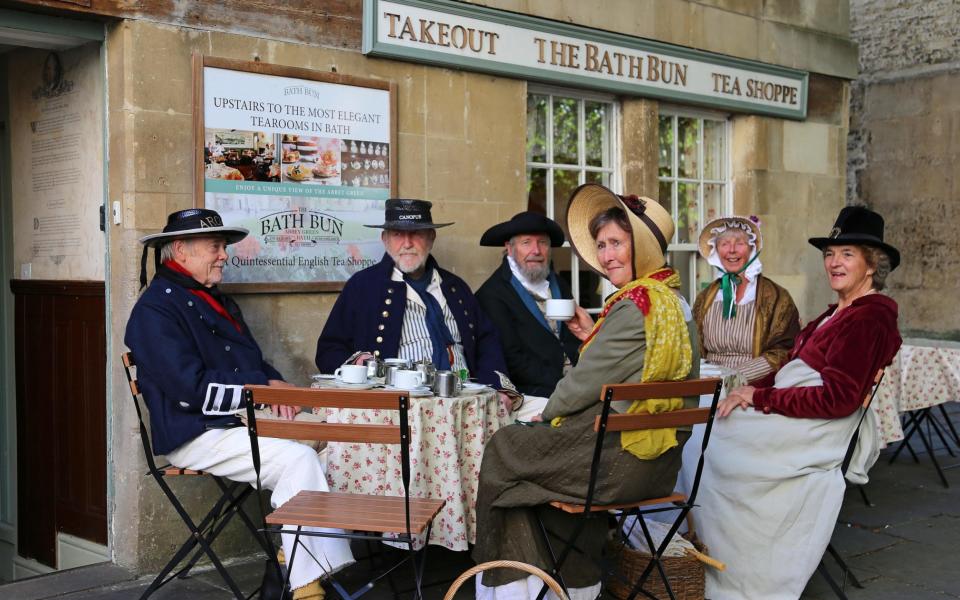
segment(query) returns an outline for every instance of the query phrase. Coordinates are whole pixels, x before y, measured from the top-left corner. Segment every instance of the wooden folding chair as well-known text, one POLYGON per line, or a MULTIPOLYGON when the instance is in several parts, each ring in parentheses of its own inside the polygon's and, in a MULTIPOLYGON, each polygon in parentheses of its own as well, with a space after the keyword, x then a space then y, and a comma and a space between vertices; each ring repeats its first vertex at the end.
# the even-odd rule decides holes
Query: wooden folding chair
MULTIPOLYGON (((245 386, 244 390, 253 459, 259 488, 260 463, 258 437, 335 442, 359 442, 400 445, 403 496, 380 496, 303 490, 265 517, 265 527, 274 532, 295 535, 293 549, 287 561, 292 566, 299 546, 303 547, 301 535, 401 543, 407 546, 408 555, 351 594, 332 577, 330 582, 343 599, 351 600, 370 590, 376 582, 407 562, 411 564, 416 584, 416 597, 422 598, 422 582, 426 556, 425 551, 418 562, 414 544, 417 536, 426 531, 424 550, 429 542, 433 520, 445 504, 445 500, 410 498, 409 431, 408 416, 409 396, 407 391, 369 391, 257 386, 245 386), (254 407, 257 403, 301 407, 399 411, 397 424, 338 424, 256 419, 254 407), (341 529, 345 532, 304 530, 304 527, 341 529)), ((289 571, 284 586, 289 584, 289 571)), ((320 557, 310 557, 319 562, 320 557)))
MULTIPOLYGON (((707 447, 722 384, 720 377, 676 382, 657 382, 634 384, 607 384, 601 390, 602 412, 596 418, 594 428, 597 435, 584 504, 576 504, 558 501, 549 502, 550 506, 570 514, 576 514, 584 516, 557 554, 550 541, 551 536, 538 515, 541 536, 549 551, 553 564, 551 573, 568 590, 559 570, 570 553, 576 549, 575 544, 586 524, 586 518, 597 517, 606 518, 606 513, 614 512, 620 515, 618 528, 622 530, 623 523, 628 516, 635 516, 642 529, 652 557, 636 582, 626 582, 632 588, 627 600, 633 600, 639 592, 650 598, 656 598, 643 588, 653 569, 657 569, 671 600, 675 598, 661 561, 662 555, 694 505, 704 464, 704 453, 707 447), (676 492, 666 497, 642 499, 634 502, 610 505, 594 504, 593 500, 601 461, 604 437, 608 433, 636 430, 670 428, 695 425, 706 424, 700 456, 689 496, 676 492), (629 401, 673 397, 698 396, 711 393, 713 397, 710 408, 683 409, 659 414, 611 414, 611 402, 616 401, 629 401), (679 511, 667 534, 658 546, 654 543, 643 516, 666 511, 679 511)), ((544 585, 538 598, 542 599, 547 590, 544 585)))
POLYGON ((136 364, 132 353, 126 351, 121 356, 138 417, 140 435, 149 474, 154 478, 190 532, 189 536, 140 597, 143 600, 175 578, 186 578, 199 559, 206 555, 236 598, 242 600, 247 599, 211 547, 217 537, 235 516, 239 517, 270 558, 272 554, 269 542, 261 536, 256 526, 241 506, 254 489, 247 484, 229 481, 205 472, 179 468, 168 464, 157 466, 151 442, 144 422, 139 385, 136 374, 136 364), (193 520, 166 480, 176 477, 196 478, 205 476, 211 478, 221 491, 221 495, 198 524, 193 520), (195 549, 195 553, 180 570, 170 574, 195 549))

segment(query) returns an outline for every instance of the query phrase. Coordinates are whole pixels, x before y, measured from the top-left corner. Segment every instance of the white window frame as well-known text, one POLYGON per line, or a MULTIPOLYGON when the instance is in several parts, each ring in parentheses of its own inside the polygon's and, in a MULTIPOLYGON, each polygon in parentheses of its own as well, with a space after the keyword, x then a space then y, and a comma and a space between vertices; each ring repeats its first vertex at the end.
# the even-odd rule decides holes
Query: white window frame
MULTIPOLYGON (((554 205, 554 179, 553 174, 555 169, 578 170, 578 185, 585 183, 585 173, 590 172, 605 173, 609 174, 609 187, 614 190, 620 189, 620 152, 621 142, 620 129, 621 105, 615 96, 559 87, 529 84, 527 91, 527 98, 531 95, 546 95, 550 97, 547 109, 547 143, 546 154, 548 162, 528 162, 525 155, 525 172, 530 169, 543 169, 547 171, 545 199, 547 217, 558 221, 554 205), (609 146, 607 150, 611 161, 607 167, 586 166, 586 135, 578 135, 578 164, 574 165, 549 162, 553 156, 553 96, 578 99, 578 134, 584 133, 584 101, 590 101, 608 103, 611 107, 607 137, 609 146)), ((580 305, 579 281, 580 259, 572 249, 569 241, 564 240, 563 248, 571 248, 571 290, 576 303, 580 305)), ((601 278, 603 285, 602 299, 616 290, 605 278, 601 278)), ((601 307, 585 307, 588 313, 600 313, 601 307)))
MULTIPOLYGON (((660 104, 657 125, 658 154, 659 157, 659 119, 668 116, 672 118, 673 133, 672 162, 673 168, 671 176, 660 176, 657 164, 658 194, 660 182, 671 182, 670 213, 676 222, 678 211, 678 184, 687 183, 697 184, 698 223, 701 228, 705 225, 704 210, 704 192, 705 184, 719 184, 723 186, 722 204, 719 216, 733 215, 732 149, 732 123, 729 114, 722 113, 666 104, 660 104), (704 166, 703 120, 723 121, 724 149, 725 153, 722 179, 708 179, 701 177, 704 166), (695 118, 699 120, 697 150, 697 162, 700 172, 697 178, 679 178, 678 125, 677 118, 695 118)), ((683 243, 676 242, 680 229, 678 227, 668 245, 668 253, 681 252, 689 252, 688 263, 688 271, 691 275, 685 295, 692 304, 697 294, 698 246, 696 240, 683 243)))

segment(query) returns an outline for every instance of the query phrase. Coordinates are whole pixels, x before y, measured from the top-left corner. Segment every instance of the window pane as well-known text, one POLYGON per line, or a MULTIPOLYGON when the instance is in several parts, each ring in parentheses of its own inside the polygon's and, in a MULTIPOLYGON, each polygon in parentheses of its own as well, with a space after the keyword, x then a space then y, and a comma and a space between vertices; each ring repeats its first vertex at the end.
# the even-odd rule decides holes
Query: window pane
POLYGON ((677 242, 682 243, 696 241, 699 227, 699 215, 697 195, 699 184, 693 184, 679 183, 678 186, 678 208, 676 216, 677 242))
MULTIPOLYGON (((659 181, 659 203, 674 217, 674 212, 672 208, 672 191, 674 184, 668 181, 659 181)), ((676 240, 671 240, 672 242, 676 240)))
POLYGON ((585 174, 585 183, 598 183, 609 187, 609 180, 610 174, 606 172, 587 171, 585 174))
POLYGON ((529 95, 527 99, 527 162, 547 162, 547 112, 549 100, 547 96, 537 95, 529 95))
POLYGON ((669 177, 673 176, 673 144, 674 140, 672 123, 674 118, 667 116, 661 116, 659 119, 659 168, 658 175, 661 177, 669 177))
POLYGON ((678 161, 679 163, 678 176, 684 178, 697 178, 698 174, 697 156, 698 128, 698 119, 678 117, 678 161))
POLYGON ((600 167, 608 166, 609 160, 609 154, 607 140, 607 109, 608 105, 604 103, 587 101, 584 106, 585 110, 584 128, 586 151, 586 165, 600 167))
POLYGON ((698 294, 708 287, 714 278, 714 270, 705 259, 698 255, 696 261, 696 293, 698 294))
POLYGON ((724 216, 725 212, 723 209, 723 196, 724 186, 720 184, 709 184, 704 184, 704 223, 719 217, 724 216))
POLYGON ((546 215, 546 195, 547 169, 527 168, 527 175, 528 199, 528 210, 541 214, 546 215))
POLYGON ((578 100, 569 98, 554 98, 553 111, 553 130, 554 162, 562 164, 577 164, 578 130, 578 100))
POLYGON ((566 230, 566 215, 569 199, 574 189, 579 186, 578 177, 578 171, 556 169, 554 172, 553 204, 554 208, 553 217, 564 229, 565 234, 569 240, 568 232, 566 230))
POLYGON ((725 124, 721 121, 704 120, 704 130, 703 134, 704 148, 704 179, 723 179, 725 171, 725 159, 726 154, 725 143, 724 128, 725 124))
POLYGON ((692 306, 694 300, 691 296, 690 292, 691 288, 690 284, 692 275, 691 272, 690 261, 691 251, 673 251, 667 253, 667 264, 677 272, 681 280, 681 284, 680 291, 692 306))

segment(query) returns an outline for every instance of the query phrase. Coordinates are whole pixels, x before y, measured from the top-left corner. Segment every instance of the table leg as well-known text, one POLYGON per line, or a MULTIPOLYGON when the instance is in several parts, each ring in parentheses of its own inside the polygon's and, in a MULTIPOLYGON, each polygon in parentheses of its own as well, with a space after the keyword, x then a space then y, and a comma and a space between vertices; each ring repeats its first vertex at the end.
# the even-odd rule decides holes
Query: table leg
POLYGON ((954 426, 945 408, 944 404, 940 404, 939 408, 943 417, 953 436, 954 440, 960 449, 960 436, 954 426))

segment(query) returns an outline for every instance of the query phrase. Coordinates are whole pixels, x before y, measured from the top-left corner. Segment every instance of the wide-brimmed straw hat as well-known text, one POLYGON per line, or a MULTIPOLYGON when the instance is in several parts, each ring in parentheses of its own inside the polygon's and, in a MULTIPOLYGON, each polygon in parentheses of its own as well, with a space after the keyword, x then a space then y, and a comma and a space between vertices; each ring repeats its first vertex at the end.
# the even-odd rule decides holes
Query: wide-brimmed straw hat
POLYGON ((841 209, 833 228, 827 237, 819 237, 809 238, 809 243, 821 250, 829 246, 852 245, 864 245, 880 248, 888 255, 891 265, 891 270, 896 269, 900 262, 900 253, 895 247, 884 242, 884 221, 881 215, 863 206, 848 206, 841 209))
POLYGON ((698 242, 698 248, 701 255, 704 259, 709 259, 711 248, 710 240, 717 236, 720 232, 715 230, 728 230, 732 229, 742 231, 746 234, 752 233, 754 237, 750 245, 755 245, 755 249, 758 254, 763 244, 759 224, 755 217, 725 216, 710 221, 702 228, 698 242))
POLYGON ((233 244, 243 239, 249 234, 249 230, 245 228, 224 226, 221 216, 216 211, 203 208, 194 208, 174 212, 168 216, 167 223, 162 232, 141 237, 139 241, 147 247, 157 247, 171 240, 195 236, 223 236, 228 244, 233 244))
POLYGON ((543 215, 530 211, 526 211, 514 215, 510 220, 493 226, 484 232, 480 241, 480 246, 502 246, 514 236, 526 234, 544 234, 550 237, 552 247, 559 247, 563 245, 564 239, 564 233, 560 226, 554 221, 543 215))
POLYGON ((596 215, 612 207, 618 207, 624 210, 632 229, 634 277, 641 277, 664 265, 667 245, 672 238, 675 228, 674 222, 667 210, 654 200, 644 197, 618 195, 600 184, 588 183, 576 188, 570 198, 566 216, 567 228, 573 248, 582 260, 601 275, 605 275, 597 256, 595 241, 589 230, 589 224, 596 215))

